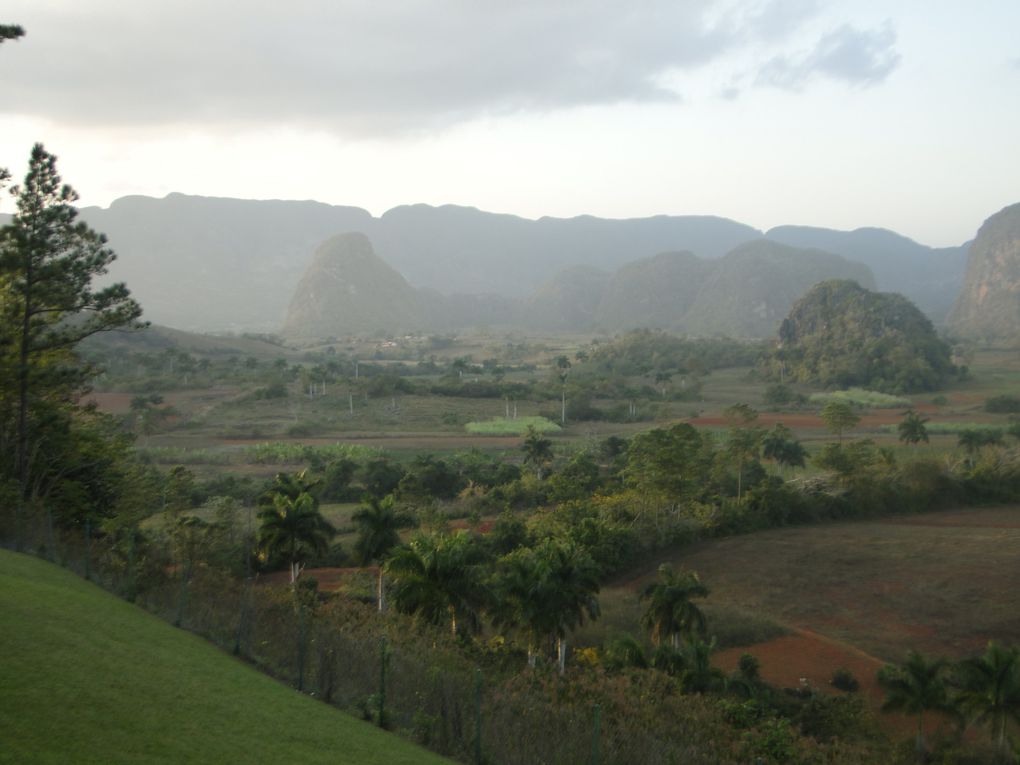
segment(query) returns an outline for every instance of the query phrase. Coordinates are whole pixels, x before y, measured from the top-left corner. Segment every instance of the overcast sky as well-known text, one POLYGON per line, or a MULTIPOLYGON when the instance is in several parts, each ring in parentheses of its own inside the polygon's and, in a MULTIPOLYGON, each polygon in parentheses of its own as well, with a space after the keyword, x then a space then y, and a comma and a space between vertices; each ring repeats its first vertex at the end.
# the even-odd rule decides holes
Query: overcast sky
POLYGON ((0 21, 24 26, 26 37, 0 45, 0 164, 20 176, 33 141, 41 141, 60 158, 60 170, 86 203, 104 205, 126 194, 164 195, 171 192, 250 198, 310 199, 364 207, 377 215, 401 203, 460 204, 526 216, 716 214, 762 228, 791 223, 848 229, 882 225, 930 245, 956 245, 972 237, 985 217, 1020 199, 1020 3, 1015 0, 902 0, 898 2, 785 0, 572 0, 249 0, 245 4, 225 0, 6 0, 0 21))

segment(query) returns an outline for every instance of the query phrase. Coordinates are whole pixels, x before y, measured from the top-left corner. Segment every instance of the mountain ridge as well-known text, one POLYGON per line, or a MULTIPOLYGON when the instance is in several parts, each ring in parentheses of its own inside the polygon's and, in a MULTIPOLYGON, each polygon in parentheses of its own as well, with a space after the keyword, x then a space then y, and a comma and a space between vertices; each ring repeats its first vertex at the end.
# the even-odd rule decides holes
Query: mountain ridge
POLYGON ((290 297, 319 244, 335 234, 359 231, 370 238, 377 253, 415 288, 426 288, 443 295, 461 294, 464 306, 479 300, 467 296, 498 295, 503 299, 529 299, 559 271, 578 264, 613 273, 623 265, 666 252, 689 251, 702 258, 720 258, 745 242, 770 240, 800 248, 815 248, 870 265, 879 289, 905 293, 938 323, 946 315, 962 282, 966 248, 929 248, 895 232, 873 227, 844 231, 805 226, 777 226, 765 232, 725 217, 702 215, 607 219, 585 214, 566 218, 548 216, 532 219, 512 214, 487 212, 473 206, 412 204, 394 207, 377 217, 360 207, 333 205, 312 200, 248 200, 229 197, 207 197, 174 192, 161 198, 136 194, 114 200, 109 207, 82 207, 82 219, 106 235, 119 257, 111 269, 110 280, 125 281, 153 321, 186 329, 204 331, 274 331, 284 322, 290 297))

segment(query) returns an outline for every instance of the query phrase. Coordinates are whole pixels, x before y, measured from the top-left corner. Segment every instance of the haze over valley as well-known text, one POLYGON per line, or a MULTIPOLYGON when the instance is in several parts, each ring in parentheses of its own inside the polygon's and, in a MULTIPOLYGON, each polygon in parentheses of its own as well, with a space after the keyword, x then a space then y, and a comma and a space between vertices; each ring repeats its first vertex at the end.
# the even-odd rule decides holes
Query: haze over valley
MULTIPOLYGON (((378 261, 395 270, 416 293, 417 313, 378 319, 354 315, 366 304, 391 302, 395 296, 364 283, 361 304, 345 306, 341 293, 335 293, 334 324, 315 329, 327 336, 377 331, 446 330, 496 324, 543 330, 615 331, 647 326, 697 334, 763 337, 771 335, 794 299, 814 283, 833 277, 852 278, 871 288, 902 293, 942 325, 963 285, 969 242, 954 248, 931 248, 886 230, 867 228, 847 232, 787 225, 763 232, 724 218, 700 216, 659 216, 644 219, 612 220, 591 217, 531 220, 453 206, 396 208, 375 219, 366 210, 313 203, 205 198, 174 194, 162 199, 127 197, 106 208, 85 208, 81 217, 108 236, 119 257, 110 278, 129 282, 153 322, 195 331, 276 332, 288 324, 288 334, 310 335, 286 316, 302 277, 312 267, 316 250, 328 239, 350 231, 365 235, 378 261)), ((344 278, 354 284, 369 276, 350 263, 344 278)))

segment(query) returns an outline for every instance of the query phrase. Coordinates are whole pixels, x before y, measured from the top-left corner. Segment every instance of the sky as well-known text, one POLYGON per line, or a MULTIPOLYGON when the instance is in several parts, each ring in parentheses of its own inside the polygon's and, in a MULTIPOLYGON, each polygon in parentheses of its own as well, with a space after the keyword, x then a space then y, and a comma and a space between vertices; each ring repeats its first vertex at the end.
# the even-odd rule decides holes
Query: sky
POLYGON ((985 218, 1020 199, 1020 6, 1016 0, 831 0, 428 0, 250 0, 243 4, 225 0, 6 0, 0 23, 22 25, 26 37, 0 45, 0 164, 18 178, 36 141, 58 156, 61 175, 79 191, 81 204, 106 206, 121 195, 181 193, 259 199, 306 199, 362 207, 377 215, 401 203, 458 204, 528 217, 718 215, 761 228, 792 224, 838 228, 885 227, 932 246, 954 246, 972 238, 985 218))

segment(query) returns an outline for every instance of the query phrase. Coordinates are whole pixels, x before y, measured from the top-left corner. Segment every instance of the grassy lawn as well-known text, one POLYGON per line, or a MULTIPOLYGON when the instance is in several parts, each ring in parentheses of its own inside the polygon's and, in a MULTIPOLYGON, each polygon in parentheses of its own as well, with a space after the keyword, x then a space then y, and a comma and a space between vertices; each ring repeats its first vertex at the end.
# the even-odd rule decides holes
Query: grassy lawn
POLYGON ((450 762, 294 691, 229 657, 194 635, 181 631, 61 569, 31 557, 0 550, 0 643, 5 649, 0 674, 0 763, 333 763, 357 765, 450 762))

